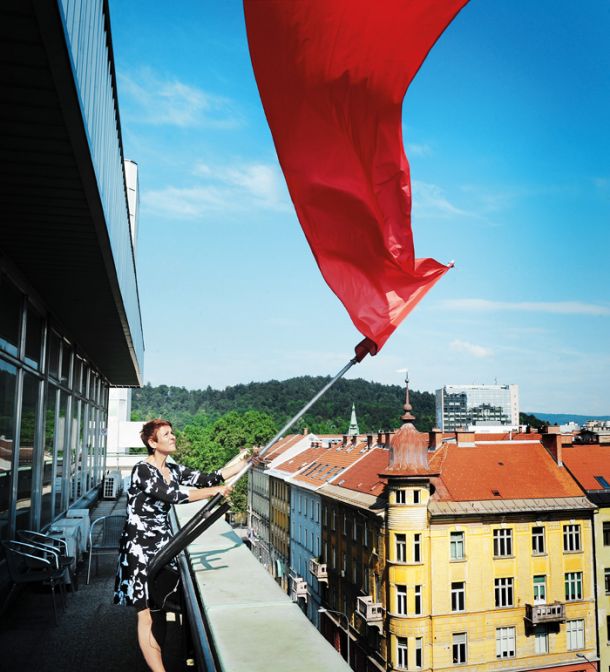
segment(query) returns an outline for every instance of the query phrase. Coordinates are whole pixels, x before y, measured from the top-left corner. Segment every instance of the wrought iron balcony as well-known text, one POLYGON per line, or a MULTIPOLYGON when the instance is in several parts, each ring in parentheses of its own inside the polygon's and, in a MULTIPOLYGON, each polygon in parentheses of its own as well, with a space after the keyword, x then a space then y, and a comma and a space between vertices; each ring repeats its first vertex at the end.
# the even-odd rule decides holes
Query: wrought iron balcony
POLYGON ((321 582, 328 583, 327 563, 321 563, 317 558, 311 558, 309 561, 309 570, 312 575, 321 582))
POLYGON ((565 605, 557 601, 551 604, 526 604, 525 620, 534 625, 549 623, 560 623, 565 621, 565 605))

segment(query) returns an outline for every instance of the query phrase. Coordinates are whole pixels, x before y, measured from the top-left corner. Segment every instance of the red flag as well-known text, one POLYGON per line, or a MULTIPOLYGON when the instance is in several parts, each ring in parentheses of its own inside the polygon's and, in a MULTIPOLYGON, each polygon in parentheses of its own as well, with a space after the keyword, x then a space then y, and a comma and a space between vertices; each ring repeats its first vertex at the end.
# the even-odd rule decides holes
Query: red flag
POLYGON ((302 227, 325 280, 345 306, 356 327, 380 349, 398 325, 449 267, 431 259, 416 259, 411 229, 411 191, 409 167, 402 143, 402 102, 407 88, 436 40, 467 0, 384 0, 375 4, 369 0, 244 0, 249 46, 258 87, 288 188, 302 227))

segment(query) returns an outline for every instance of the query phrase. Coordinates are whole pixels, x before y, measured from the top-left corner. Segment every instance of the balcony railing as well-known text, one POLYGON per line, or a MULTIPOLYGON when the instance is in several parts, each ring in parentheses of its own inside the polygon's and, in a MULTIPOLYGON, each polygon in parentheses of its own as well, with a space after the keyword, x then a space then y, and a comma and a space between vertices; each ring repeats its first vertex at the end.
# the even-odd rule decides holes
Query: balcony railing
POLYGON ((359 596, 357 599, 357 612, 365 621, 369 625, 383 626, 383 608, 381 603, 373 602, 372 596, 359 596))
POLYGON ((321 582, 328 583, 327 563, 321 563, 317 558, 311 558, 309 561, 309 570, 312 575, 321 582))
POLYGON ((298 576, 294 577, 291 577, 291 598, 295 603, 300 598, 304 598, 306 602, 308 594, 307 587, 307 582, 302 578, 298 576))
POLYGON ((533 605, 529 604, 525 605, 526 609, 525 620, 534 625, 549 623, 560 623, 565 621, 565 605, 559 602, 555 602, 551 604, 537 604, 533 605))

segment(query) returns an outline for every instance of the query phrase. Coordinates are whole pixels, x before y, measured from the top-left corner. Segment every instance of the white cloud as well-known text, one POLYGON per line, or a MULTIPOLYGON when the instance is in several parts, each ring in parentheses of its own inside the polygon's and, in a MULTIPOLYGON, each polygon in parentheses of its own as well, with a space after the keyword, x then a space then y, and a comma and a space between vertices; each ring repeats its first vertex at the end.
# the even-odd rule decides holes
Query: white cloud
POLYGON ((466 353, 478 358, 485 358, 493 355, 493 351, 490 349, 483 346, 456 339, 451 342, 449 347, 453 351, 466 353))
POLYGON ((412 180, 413 206, 413 215, 419 218, 436 216, 468 216, 469 213, 459 208, 449 201, 441 187, 433 184, 412 180))
POLYGON ((209 213, 226 212, 240 212, 255 209, 286 211, 290 208, 290 202, 282 175, 278 167, 271 164, 254 163, 250 164, 244 163, 219 166, 197 163, 193 171, 196 177, 203 178, 199 184, 191 187, 181 187, 169 186, 159 190, 145 191, 142 195, 142 203, 143 209, 154 213, 190 219, 200 218, 209 213))
POLYGON ((446 309, 468 311, 515 311, 545 313, 567 315, 588 315, 603 316, 610 315, 610 307, 573 301, 555 302, 511 302, 493 301, 482 299, 455 299, 441 302, 441 307, 446 309))
POLYGON ((220 128, 233 128, 242 124, 241 118, 232 101, 227 98, 211 94, 195 86, 183 83, 176 79, 163 79, 147 68, 134 73, 119 73, 119 85, 123 114, 133 123, 141 123, 155 125, 168 125, 182 127, 193 127, 198 126, 220 128))
POLYGON ((406 152, 408 157, 424 157, 432 155, 433 151, 430 145, 426 144, 414 143, 407 143, 406 152))

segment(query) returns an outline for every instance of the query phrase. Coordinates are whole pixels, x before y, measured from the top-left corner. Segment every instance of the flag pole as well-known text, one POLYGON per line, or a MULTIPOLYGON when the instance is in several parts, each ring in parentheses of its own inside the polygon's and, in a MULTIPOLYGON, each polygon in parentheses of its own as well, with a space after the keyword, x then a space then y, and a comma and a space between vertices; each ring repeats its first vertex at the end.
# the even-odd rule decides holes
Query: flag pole
MULTIPOLYGON (((189 520, 163 549, 155 556, 150 565, 148 575, 149 592, 156 604, 163 604, 163 598, 157 594, 155 581, 161 569, 202 533, 225 512, 229 509, 229 505, 221 493, 212 498, 189 520), (212 514, 215 507, 219 508, 212 514)), ((290 428, 353 366, 362 361, 367 354, 374 354, 378 351, 375 344, 370 338, 366 338, 355 347, 355 356, 294 416, 276 433, 258 453, 258 457, 262 457, 283 435, 290 428)), ((248 462, 239 472, 227 481, 228 485, 233 485, 251 469, 252 463, 248 462)))

